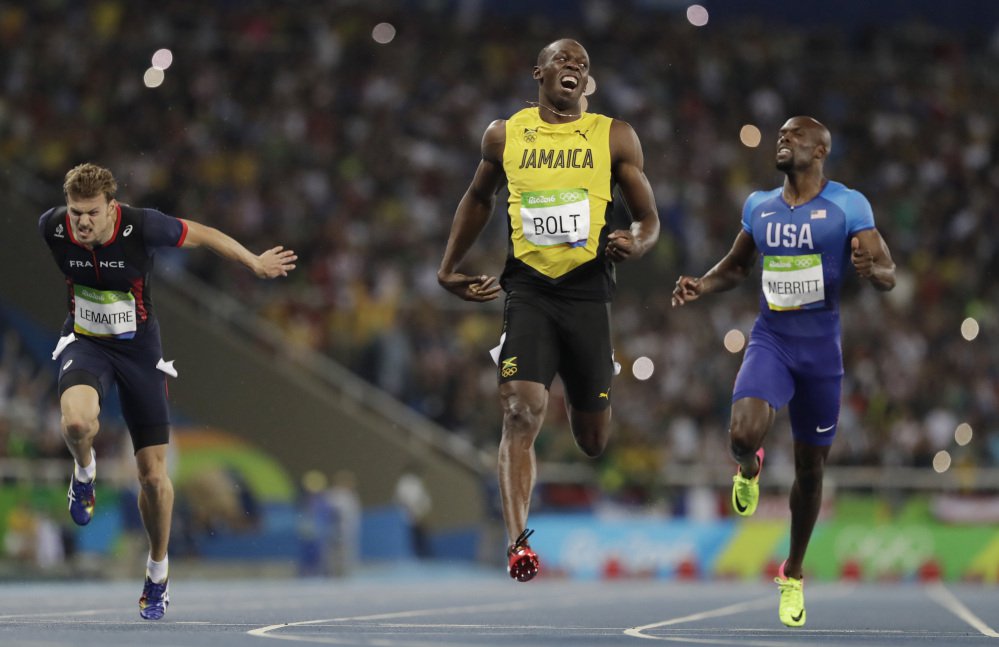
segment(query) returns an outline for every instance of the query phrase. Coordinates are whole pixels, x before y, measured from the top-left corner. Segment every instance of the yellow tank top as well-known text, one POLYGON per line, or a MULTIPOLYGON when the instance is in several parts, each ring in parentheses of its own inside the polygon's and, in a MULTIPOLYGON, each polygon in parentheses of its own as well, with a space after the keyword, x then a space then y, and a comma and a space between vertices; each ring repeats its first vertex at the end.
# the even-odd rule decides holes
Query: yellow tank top
POLYGON ((506 123, 506 140, 503 161, 509 192, 508 210, 512 257, 548 278, 556 279, 597 258, 602 231, 605 227, 612 189, 609 137, 612 119, 600 114, 584 113, 578 120, 563 124, 550 124, 539 118, 539 108, 527 108, 516 113, 506 123))

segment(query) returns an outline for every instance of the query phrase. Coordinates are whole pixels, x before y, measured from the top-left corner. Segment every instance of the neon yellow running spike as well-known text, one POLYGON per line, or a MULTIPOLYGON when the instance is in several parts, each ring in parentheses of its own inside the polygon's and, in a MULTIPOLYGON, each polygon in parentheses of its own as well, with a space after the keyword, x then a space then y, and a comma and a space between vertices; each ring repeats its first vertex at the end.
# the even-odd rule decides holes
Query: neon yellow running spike
POLYGON ((756 452, 759 462, 759 470, 754 478, 742 477, 741 468, 737 468, 737 473, 733 476, 732 503, 734 511, 741 516, 750 516, 756 511, 759 501, 759 478, 762 470, 764 451, 762 447, 756 452))
POLYGON ((804 605, 803 586, 803 579, 797 579, 785 576, 784 572, 785 562, 780 567, 778 576, 774 580, 779 589, 779 617, 781 622, 788 627, 799 627, 804 625, 806 621, 806 613, 804 605))

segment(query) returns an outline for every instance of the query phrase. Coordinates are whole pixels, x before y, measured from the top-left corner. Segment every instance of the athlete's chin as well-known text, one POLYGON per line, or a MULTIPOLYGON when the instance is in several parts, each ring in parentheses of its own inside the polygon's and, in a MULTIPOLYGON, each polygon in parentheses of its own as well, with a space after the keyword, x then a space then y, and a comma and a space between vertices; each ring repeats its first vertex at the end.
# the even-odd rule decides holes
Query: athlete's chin
POLYGON ((557 102, 563 104, 563 107, 569 107, 577 103, 582 95, 578 88, 568 88, 561 86, 559 86, 557 94, 557 102))
POLYGON ((785 173, 793 169, 793 160, 789 159, 777 159, 775 165, 777 170, 785 173))

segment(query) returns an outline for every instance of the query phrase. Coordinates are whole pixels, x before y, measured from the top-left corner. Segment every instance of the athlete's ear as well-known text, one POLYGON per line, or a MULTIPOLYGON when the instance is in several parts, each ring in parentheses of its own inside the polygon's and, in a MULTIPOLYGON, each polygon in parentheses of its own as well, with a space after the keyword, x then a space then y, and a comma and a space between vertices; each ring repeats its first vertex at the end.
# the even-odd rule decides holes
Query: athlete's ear
POLYGON ((540 82, 542 79, 542 75, 540 67, 536 66, 533 69, 532 75, 534 79, 540 82))

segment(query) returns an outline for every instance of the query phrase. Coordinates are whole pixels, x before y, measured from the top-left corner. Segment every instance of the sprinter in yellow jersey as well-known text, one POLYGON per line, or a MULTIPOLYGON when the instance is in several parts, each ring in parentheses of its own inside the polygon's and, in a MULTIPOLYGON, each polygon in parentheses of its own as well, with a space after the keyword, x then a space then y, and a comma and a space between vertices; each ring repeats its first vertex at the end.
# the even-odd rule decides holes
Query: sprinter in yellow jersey
POLYGON ((510 544, 507 552, 509 576, 527 582, 539 572, 540 562, 528 543, 527 518, 537 470, 533 446, 548 407, 548 390, 557 372, 565 387, 570 425, 577 445, 589 458, 601 455, 609 439, 611 377, 614 373, 609 319, 614 280, 613 263, 642 257, 658 240, 659 221, 651 187, 644 173, 641 144, 630 124, 585 111, 584 90, 589 82, 590 62, 586 51, 576 40, 560 39, 542 48, 532 75, 539 85, 538 104, 489 125, 482 138, 482 157, 470 186, 458 205, 437 279, 444 288, 465 300, 483 302, 497 299, 502 288, 506 293, 503 334, 496 358, 503 418, 498 464, 503 513, 510 544), (495 276, 460 273, 457 269, 494 211, 496 194, 505 182, 509 189, 509 253, 500 282, 495 276), (627 229, 615 229, 610 221, 612 194, 626 201, 632 221, 627 229))

